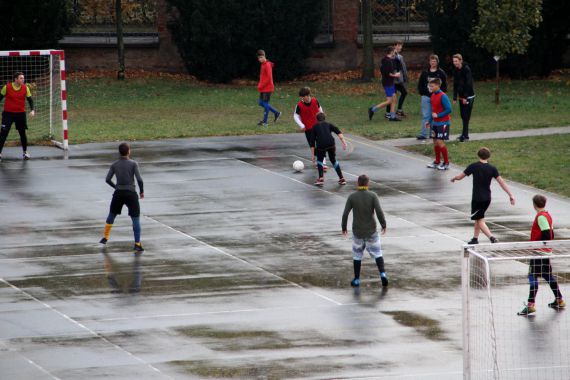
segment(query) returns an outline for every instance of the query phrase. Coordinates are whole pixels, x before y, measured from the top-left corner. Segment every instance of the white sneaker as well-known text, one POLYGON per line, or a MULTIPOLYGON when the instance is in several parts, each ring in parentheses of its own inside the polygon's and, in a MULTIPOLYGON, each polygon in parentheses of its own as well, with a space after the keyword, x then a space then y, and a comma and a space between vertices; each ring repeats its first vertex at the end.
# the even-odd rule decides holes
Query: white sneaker
POLYGON ((448 170, 449 168, 449 164, 446 164, 442 163, 436 168, 439 170, 448 170))
POLYGON ((29 153, 25 152, 24 151, 23 158, 25 160, 29 160, 31 159, 31 155, 29 153))
POLYGON ((442 165, 440 164, 439 164, 434 161, 434 162, 431 163, 427 165, 427 168, 430 168, 435 169, 439 167, 439 165, 442 165))

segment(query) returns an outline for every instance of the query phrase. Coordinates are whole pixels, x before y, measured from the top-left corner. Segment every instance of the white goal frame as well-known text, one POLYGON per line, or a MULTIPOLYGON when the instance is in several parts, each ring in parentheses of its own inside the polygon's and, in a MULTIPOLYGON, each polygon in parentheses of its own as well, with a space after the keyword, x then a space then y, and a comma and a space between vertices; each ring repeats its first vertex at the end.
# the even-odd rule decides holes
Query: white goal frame
POLYGON ((51 49, 47 50, 33 50, 11 51, 0 51, 0 57, 48 56, 50 59, 50 113, 49 123, 50 121, 50 134, 53 129, 51 124, 54 119, 52 116, 54 99, 54 94, 52 90, 54 85, 51 73, 53 66, 53 58, 58 56, 59 60, 60 81, 59 85, 61 90, 59 95, 61 103, 61 112, 62 132, 61 141, 58 141, 52 138, 52 143, 56 146, 66 151, 69 149, 68 134, 68 123, 67 100, 66 80, 65 59, 65 55, 63 50, 56 50, 51 49))
MULTIPOLYGON (((502 261, 523 261, 533 259, 549 258, 553 259, 566 258, 570 259, 570 240, 554 240, 550 241, 543 241, 470 245, 463 245, 463 251, 461 268, 462 300, 463 359, 463 380, 478 378, 501 379, 501 370, 497 364, 497 333, 495 329, 496 320, 493 315, 492 278, 491 263, 502 261), (470 297, 472 268, 470 263, 473 258, 480 260, 485 264, 481 267, 472 269, 481 271, 485 281, 479 289, 484 289, 490 304, 491 323, 490 330, 485 332, 491 336, 492 345, 488 348, 495 361, 493 368, 487 368, 486 374, 475 376, 472 360, 473 354, 471 326, 476 321, 471 321, 471 301, 470 297), (540 252, 546 249, 553 250, 547 254, 540 252)), ((559 368, 565 368, 569 371, 568 363, 560 363, 559 368)), ((516 311, 513 311, 513 318, 529 318, 527 317, 516 316, 516 311)))

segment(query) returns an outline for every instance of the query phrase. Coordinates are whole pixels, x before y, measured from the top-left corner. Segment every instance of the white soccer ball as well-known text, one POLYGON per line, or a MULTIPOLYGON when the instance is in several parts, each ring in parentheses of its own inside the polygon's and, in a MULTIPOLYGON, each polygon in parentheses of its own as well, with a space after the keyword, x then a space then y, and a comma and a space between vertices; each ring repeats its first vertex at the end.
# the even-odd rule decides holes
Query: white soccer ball
POLYGON ((293 163, 293 168, 296 172, 300 172, 304 169, 304 165, 302 161, 298 160, 293 163))

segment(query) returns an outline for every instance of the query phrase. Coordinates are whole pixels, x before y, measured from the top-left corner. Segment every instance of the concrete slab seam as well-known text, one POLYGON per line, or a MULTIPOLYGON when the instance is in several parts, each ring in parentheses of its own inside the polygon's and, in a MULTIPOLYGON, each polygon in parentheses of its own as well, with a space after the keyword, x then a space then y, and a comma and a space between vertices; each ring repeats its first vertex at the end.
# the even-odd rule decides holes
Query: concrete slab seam
POLYGON ((167 375, 151 364, 145 361, 127 350, 112 342, 110 340, 79 322, 70 317, 64 313, 58 310, 52 306, 40 300, 24 290, 19 288, 7 281, 0 277, 0 282, 23 294, 34 301, 40 304, 49 310, 54 312, 78 327, 86 331, 93 336, 102 340, 116 349, 125 353, 132 358, 138 362, 146 366, 155 372, 160 374, 164 377, 174 380, 174 379, 167 375))

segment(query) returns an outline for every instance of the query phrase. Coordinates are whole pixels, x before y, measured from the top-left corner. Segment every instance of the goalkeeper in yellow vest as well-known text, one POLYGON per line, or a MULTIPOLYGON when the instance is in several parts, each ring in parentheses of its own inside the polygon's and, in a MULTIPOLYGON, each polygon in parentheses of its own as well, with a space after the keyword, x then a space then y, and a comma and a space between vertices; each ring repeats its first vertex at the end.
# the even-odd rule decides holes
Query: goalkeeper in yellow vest
POLYGON ((26 132, 27 126, 25 102, 27 100, 31 109, 30 114, 31 118, 35 116, 34 104, 29 86, 24 84, 25 78, 23 72, 16 72, 13 77, 13 82, 4 85, 0 91, 0 101, 5 98, 4 109, 2 115, 0 135, 0 162, 2 158, 1 153, 12 125, 15 124, 20 136, 21 145, 23 150, 23 159, 28 161, 31 157, 27 150, 27 139, 26 132))

